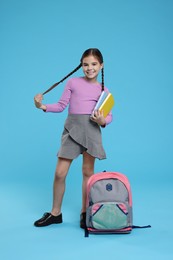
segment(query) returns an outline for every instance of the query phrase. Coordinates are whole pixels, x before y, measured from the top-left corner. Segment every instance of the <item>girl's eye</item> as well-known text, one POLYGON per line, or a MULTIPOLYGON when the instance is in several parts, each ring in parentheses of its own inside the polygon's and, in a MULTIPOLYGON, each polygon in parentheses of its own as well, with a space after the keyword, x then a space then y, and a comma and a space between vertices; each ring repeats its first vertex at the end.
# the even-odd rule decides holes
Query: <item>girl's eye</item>
POLYGON ((96 63, 92 63, 93 66, 96 66, 98 64, 96 63))
POLYGON ((96 62, 91 63, 90 65, 86 63, 83 63, 82 66, 84 67, 93 66, 97 66, 98 63, 96 62))

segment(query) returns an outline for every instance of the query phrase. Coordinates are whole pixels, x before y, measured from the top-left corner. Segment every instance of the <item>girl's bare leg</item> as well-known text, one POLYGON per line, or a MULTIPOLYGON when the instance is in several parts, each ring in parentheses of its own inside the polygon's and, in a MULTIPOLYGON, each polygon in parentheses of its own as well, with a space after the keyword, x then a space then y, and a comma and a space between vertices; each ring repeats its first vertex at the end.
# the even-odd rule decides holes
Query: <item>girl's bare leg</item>
POLYGON ((87 184, 89 177, 93 175, 94 173, 94 168, 95 158, 87 153, 88 152, 84 152, 83 155, 83 162, 82 171, 83 175, 82 192, 82 207, 81 212, 86 212, 86 190, 87 184))
POLYGON ((65 190, 65 181, 69 168, 71 164, 72 160, 68 159, 60 158, 58 158, 58 160, 56 168, 54 181, 53 188, 53 204, 51 214, 55 216, 59 215, 61 212, 61 210, 62 202, 65 190))

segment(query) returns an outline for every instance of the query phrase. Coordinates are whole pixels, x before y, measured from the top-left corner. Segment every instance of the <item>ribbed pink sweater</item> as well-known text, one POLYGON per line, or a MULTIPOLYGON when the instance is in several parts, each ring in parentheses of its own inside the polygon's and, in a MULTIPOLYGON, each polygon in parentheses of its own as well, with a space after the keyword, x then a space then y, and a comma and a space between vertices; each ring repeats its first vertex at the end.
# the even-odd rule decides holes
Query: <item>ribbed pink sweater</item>
MULTIPOLYGON (((66 85, 63 93, 60 99, 57 103, 53 104, 46 104, 46 112, 53 112, 57 113, 61 112, 69 105, 68 109, 68 113, 71 114, 91 114, 101 93, 101 85, 98 83, 91 83, 82 77, 77 77, 79 78, 72 78, 68 81, 66 85)), ((109 124, 112 120, 112 113, 110 112, 106 118, 106 124, 109 124)), ((105 86, 105 91, 109 92, 109 91, 105 86)))

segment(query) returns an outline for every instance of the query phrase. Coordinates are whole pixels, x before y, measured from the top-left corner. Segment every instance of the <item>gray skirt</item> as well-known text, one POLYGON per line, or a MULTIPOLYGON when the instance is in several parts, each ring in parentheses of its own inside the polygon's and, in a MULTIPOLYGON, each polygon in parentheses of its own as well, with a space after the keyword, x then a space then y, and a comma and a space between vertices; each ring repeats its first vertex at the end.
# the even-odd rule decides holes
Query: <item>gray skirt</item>
POLYGON ((92 121, 91 122, 90 115, 73 114, 69 114, 67 118, 64 126, 64 130, 62 134, 61 142, 61 146, 59 151, 57 155, 58 157, 70 159, 74 159, 84 152, 85 151, 92 156, 99 159, 105 159, 106 155, 104 149, 102 145, 102 139, 100 126, 96 123, 92 121))

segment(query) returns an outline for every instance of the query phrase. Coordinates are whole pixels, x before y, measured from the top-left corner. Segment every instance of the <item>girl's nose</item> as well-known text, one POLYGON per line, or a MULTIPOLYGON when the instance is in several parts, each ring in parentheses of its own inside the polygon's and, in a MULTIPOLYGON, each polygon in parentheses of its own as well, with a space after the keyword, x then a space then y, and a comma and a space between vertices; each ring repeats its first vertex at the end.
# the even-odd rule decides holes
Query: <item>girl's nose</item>
POLYGON ((91 70, 92 69, 92 65, 88 65, 88 70, 91 70))

